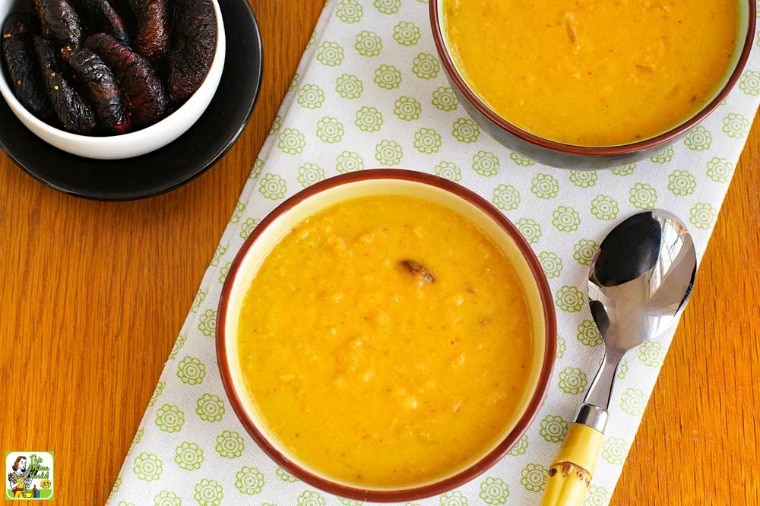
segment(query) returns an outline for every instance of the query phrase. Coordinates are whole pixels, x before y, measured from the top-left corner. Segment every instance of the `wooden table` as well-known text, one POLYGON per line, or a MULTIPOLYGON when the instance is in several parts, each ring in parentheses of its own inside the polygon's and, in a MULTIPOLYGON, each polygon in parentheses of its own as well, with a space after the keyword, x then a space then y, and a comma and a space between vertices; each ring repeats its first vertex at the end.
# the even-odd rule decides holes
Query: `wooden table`
MULTIPOLYGON (((215 166, 198 179, 166 196, 129 203, 99 203, 65 196, 37 183, 0 153, 0 392, 4 399, 0 417, 0 450, 55 450, 58 504, 102 504, 106 499, 202 277, 271 124, 322 7, 322 0, 250 0, 261 25, 265 48, 265 78, 254 116, 236 146, 215 166)), ((669 353, 612 502, 618 505, 643 504, 758 504, 760 493, 758 465, 760 423, 755 413, 760 405, 760 198, 760 123, 756 121, 699 272, 696 290, 669 353)))

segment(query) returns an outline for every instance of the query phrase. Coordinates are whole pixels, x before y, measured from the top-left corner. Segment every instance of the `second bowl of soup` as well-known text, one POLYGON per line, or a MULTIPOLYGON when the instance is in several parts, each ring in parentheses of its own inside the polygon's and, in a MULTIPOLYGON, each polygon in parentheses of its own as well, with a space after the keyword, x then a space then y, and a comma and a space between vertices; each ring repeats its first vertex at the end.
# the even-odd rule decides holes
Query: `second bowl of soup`
POLYGON ((349 498, 371 501, 406 501, 446 491, 478 475, 503 456, 522 435, 538 409, 549 380, 556 348, 554 315, 550 292, 538 261, 515 227, 495 208, 467 190, 442 179, 410 171, 376 170, 337 177, 311 187, 282 205, 261 223, 244 245, 231 268, 222 293, 218 331, 218 356, 224 384, 238 417, 264 451, 292 474, 319 488, 349 498))
POLYGON ((730 90, 741 73, 753 43, 756 3, 751 0, 658 0, 546 2, 473 0, 436 0, 429 3, 435 41, 449 78, 468 112, 500 142, 545 164, 573 168, 602 168, 641 158, 675 139, 709 114, 730 90))

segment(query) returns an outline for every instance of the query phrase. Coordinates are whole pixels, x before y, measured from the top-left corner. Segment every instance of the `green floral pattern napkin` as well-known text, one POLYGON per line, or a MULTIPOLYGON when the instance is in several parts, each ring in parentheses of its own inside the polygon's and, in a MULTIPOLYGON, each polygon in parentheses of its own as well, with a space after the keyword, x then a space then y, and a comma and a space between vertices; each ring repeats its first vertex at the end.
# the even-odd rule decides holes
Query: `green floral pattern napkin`
MULTIPOLYGON (((602 341, 586 305, 586 278, 589 262, 602 238, 616 223, 635 212, 657 206, 675 213, 689 223, 700 257, 704 251, 760 101, 760 58, 756 50, 734 91, 711 116, 679 142, 644 161, 598 172, 575 172, 545 167, 494 142, 463 110, 446 80, 432 40, 426 0, 329 0, 278 115, 210 265, 132 444, 108 502, 113 505, 202 505, 239 504, 317 506, 359 504, 323 493, 295 479, 263 454, 240 425, 223 391, 216 362, 214 340, 219 292, 237 250, 263 217, 289 196, 318 181, 334 175, 374 167, 402 167, 433 173, 467 186, 494 203, 515 223, 534 249, 548 277, 557 308, 559 348, 548 397, 528 432, 503 460, 481 476, 457 490, 418 503, 431 506, 509 505, 539 504, 549 468, 603 355, 602 341)), ((620 370, 611 406, 611 417, 595 479, 586 500, 587 506, 608 504, 670 342, 672 332, 660 340, 644 344, 627 355, 620 370)))

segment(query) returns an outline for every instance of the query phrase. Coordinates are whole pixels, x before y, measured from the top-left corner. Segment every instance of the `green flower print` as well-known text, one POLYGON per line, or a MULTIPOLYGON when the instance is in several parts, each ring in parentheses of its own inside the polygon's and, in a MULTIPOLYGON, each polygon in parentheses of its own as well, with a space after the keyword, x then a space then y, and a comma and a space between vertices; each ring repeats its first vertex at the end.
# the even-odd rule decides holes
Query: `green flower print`
POLYGON ((594 171, 571 171, 569 177, 570 181, 576 186, 580 188, 588 188, 592 187, 596 184, 598 177, 597 173, 594 171))
POLYGON ((707 164, 707 176, 712 180, 716 182, 726 182, 730 181, 734 171, 734 168, 730 161, 724 158, 713 157, 707 164))
POLYGON ((712 142, 712 133, 703 126, 700 125, 693 128, 686 136, 683 143, 692 151, 703 151, 708 150, 712 142))
POLYGON ((708 203, 696 203, 690 210, 689 222, 696 227, 700 229, 708 229, 713 226, 717 217, 717 209, 708 203))
POLYGON ((564 355, 565 352, 567 348, 566 341, 563 337, 559 336, 558 337, 558 342, 556 356, 557 359, 561 359, 564 355))
POLYGON ((632 175, 635 169, 635 164, 628 164, 623 166, 611 169, 611 173, 614 175, 623 177, 632 175))
POLYGON ((276 134, 280 129, 282 126, 282 119, 280 116, 276 116, 271 126, 269 134, 272 135, 276 134))
POLYGON ((547 415, 540 423, 540 428, 539 433, 543 439, 551 443, 557 443, 563 441, 567 433, 569 427, 568 422, 559 416, 547 415))
POLYGON ((229 248, 229 244, 225 245, 220 244, 215 251, 213 258, 210 265, 215 267, 219 265, 221 259, 229 248))
POLYGON ((356 112, 355 119, 355 124, 362 132, 375 132, 379 130, 383 124, 383 117, 381 112, 377 109, 373 107, 363 106, 356 112))
POLYGON ((509 488, 507 483, 503 479, 496 477, 488 477, 481 483, 479 496, 486 504, 494 506, 506 504, 509 494, 509 488))
POLYGON ((435 166, 434 170, 435 174, 439 176, 450 180, 456 182, 460 181, 462 177, 462 171, 455 163, 446 161, 442 161, 435 166))
POLYGON ((518 190, 514 186, 502 184, 497 186, 494 190, 492 201, 498 208, 507 211, 517 209, 521 201, 521 198, 518 190))
POLYGON ((144 452, 136 457, 133 471, 138 478, 143 481, 155 481, 159 479, 163 470, 163 464, 157 455, 144 452))
POLYGON ((585 296, 577 287, 564 285, 558 290, 555 297, 555 302, 558 307, 567 312, 577 312, 581 310, 585 301, 585 296))
POLYGON ((419 53, 414 59, 412 69, 413 73, 420 79, 429 80, 436 78, 440 71, 440 64, 438 58, 432 54, 424 53, 419 53))
POLYGON ((175 405, 163 404, 157 411, 155 423, 161 431, 169 433, 179 432, 184 424, 185 421, 183 412, 175 405))
POLYGON ((216 444, 215 449, 218 454, 223 457, 233 459, 241 456, 245 447, 244 440, 239 433, 232 431, 224 430, 216 439, 216 444))
POLYGON ((277 174, 265 174, 260 183, 259 191, 266 199, 275 200, 282 199, 285 195, 287 190, 285 178, 277 174))
POLYGON ((175 493, 171 491, 161 490, 154 498, 154 506, 181 506, 182 503, 180 497, 175 493))
POLYGON ((539 253, 538 256, 539 261, 548 279, 551 279, 559 277, 563 269, 563 263, 561 258, 553 252, 548 252, 544 251, 539 253))
POLYGON ((297 506, 325 506, 326 502, 324 498, 321 494, 316 491, 309 490, 305 490, 297 497, 297 506))
POLYGON ((509 156, 510 160, 514 163, 519 166, 526 167, 530 166, 535 165, 534 161, 526 157, 522 156, 515 152, 512 152, 509 156))
POLYGON ((722 130, 728 137, 740 139, 747 136, 750 128, 750 121, 742 115, 737 113, 729 113, 725 118, 724 116, 722 130))
POLYGON ((220 274, 218 280, 220 284, 224 283, 229 272, 229 270, 231 266, 231 262, 229 262, 223 266, 220 270, 220 274))
POLYGON ((363 6, 356 0, 340 0, 336 9, 336 16, 343 22, 349 24, 357 23, 361 21, 363 14, 363 6))
POLYGON ((581 265, 586 266, 590 266, 594 255, 598 249, 598 245, 594 240, 580 239, 574 246, 573 258, 581 265))
POLYGON ((760 72, 752 70, 747 70, 740 76, 739 89, 748 95, 755 96, 760 95, 760 72))
POLYGON ((196 414, 203 420, 209 422, 216 422, 221 421, 225 413, 225 406, 223 400, 218 395, 206 393, 199 397, 196 403, 196 414))
POLYGON ((452 134, 460 143, 473 143, 478 140, 480 133, 480 129, 475 121, 469 118, 459 118, 453 123, 452 130, 452 134))
POLYGON ((553 211, 552 216, 552 224, 559 232, 572 232, 578 229, 581 221, 579 213, 570 207, 564 206, 560 206, 553 211))
POLYGON ((156 386, 156 387, 153 392, 150 400, 148 406, 153 406, 163 391, 165 386, 164 382, 160 381, 159 381, 156 386))
POLYGON ((190 313, 197 313, 199 308, 200 308, 201 304, 206 297, 206 293, 202 290, 198 290, 198 293, 195 294, 195 299, 193 299, 193 303, 190 307, 190 313))
POLYGON ((213 337, 215 333, 216 329, 216 320, 217 314, 215 310, 211 309, 206 309, 204 313, 200 315, 199 320, 198 329, 204 336, 209 337, 213 337))
POLYGON ((654 208, 657 200, 657 190, 652 186, 645 183, 635 183, 633 187, 629 191, 629 202, 635 207, 641 210, 654 208))
POLYGON ((342 506, 363 506, 363 503, 359 502, 360 501, 351 500, 343 498, 338 498, 338 500, 342 506))
POLYGON ((305 135, 295 128, 285 128, 280 134, 278 138, 278 147, 283 153, 292 155, 299 154, 304 150, 306 143, 305 135))
POLYGON ((589 319, 586 319, 577 325, 577 330, 576 337, 579 342, 585 346, 592 347, 598 346, 603 343, 603 339, 594 321, 589 319))
POLYGON ((202 383, 206 375, 206 368, 204 363, 197 358, 187 356, 181 360, 178 365, 177 376, 184 384, 191 385, 197 385, 202 383))
POLYGON ((323 41, 320 45, 317 50, 316 60, 324 65, 334 67, 338 66, 343 62, 344 56, 344 51, 341 46, 334 42, 329 41, 323 41))
POLYGON ((358 171, 364 169, 364 162, 362 157, 357 153, 349 151, 344 151, 337 157, 336 171, 340 173, 345 173, 358 171))
POLYGON ((244 240, 248 238, 248 237, 259 224, 261 220, 255 218, 249 217, 241 224, 239 235, 244 240))
POLYGON ((621 403, 620 405, 623 412, 631 416, 640 416, 643 414, 647 401, 646 394, 640 390, 632 388, 628 388, 623 393, 621 397, 621 403))
POLYGON ((413 22, 402 21, 394 26, 393 33, 393 39, 399 44, 403 46, 412 46, 417 44, 421 37, 421 31, 413 22))
POLYGON ((695 177, 689 172, 685 170, 675 170, 669 174, 667 187, 675 196, 687 196, 691 194, 695 191, 697 184, 695 177))
POLYGON ((299 73, 296 72, 293 77, 290 83, 289 87, 288 92, 295 90, 298 86, 300 82, 300 77, 299 73))
POLYGON ((586 494, 584 501, 584 506, 603 506, 607 505, 609 500, 608 493, 604 488, 600 486, 596 486, 592 484, 589 488, 586 494))
POLYGON ((529 446, 528 435, 523 435, 512 448, 508 453, 509 455, 514 456, 518 456, 526 454, 527 450, 529 446))
POLYGON ((254 180, 258 178, 261 173, 263 169, 265 164, 264 160, 257 158, 254 163, 252 171, 249 177, 249 178, 254 180))
POLYGON ((515 225, 529 244, 534 244, 538 243, 542 235, 542 231, 539 223, 532 219, 528 218, 520 218, 515 224, 515 225))
POLYGON ((611 197, 606 195, 598 195, 591 201, 591 214, 599 219, 608 221, 616 219, 619 211, 618 203, 611 197))
POLYGON ((298 104, 307 109, 318 109, 323 105, 325 98, 324 92, 317 84, 306 84, 299 89, 297 96, 297 100, 298 104))
POLYGON ((558 385, 561 391, 567 394, 576 395, 585 392, 588 383, 586 374, 579 368, 568 367, 559 372, 559 383, 558 385))
POLYGON ((222 485, 212 479, 203 479, 195 485, 193 497, 199 506, 220 506, 224 497, 222 485))
POLYGON ((541 199, 551 199, 557 196, 559 189, 559 182, 553 175, 538 173, 532 179, 531 192, 537 197, 541 199))
MULTIPOLYGON (((122 482, 123 481, 122 476, 118 476, 112 488, 112 492, 118 492, 121 486, 122 482)), ((109 498, 110 500, 110 496, 109 494, 109 498)))
POLYGON ((616 465, 623 465, 628 449, 628 444, 622 439, 613 437, 609 437, 604 440, 602 451, 602 456, 608 463, 616 465))
POLYGON ((403 151, 401 146, 396 141, 390 140, 383 140, 376 146, 375 157, 378 162, 386 166, 391 166, 398 165, 401 161, 403 157, 403 151))
POLYGON ((620 379, 620 380, 624 379, 627 374, 629 368, 627 360, 623 360, 618 368, 618 371, 616 375, 616 379, 620 379))
POLYGON ((653 163, 663 164, 667 163, 671 161, 674 155, 674 149, 671 145, 667 147, 649 158, 653 163))
POLYGON ((199 469, 204 461, 204 457, 203 450, 195 443, 185 441, 176 447, 174 460, 180 468, 189 471, 199 469))
POLYGON ((373 80, 378 87, 388 90, 395 89, 399 87, 402 81, 402 74, 397 68, 391 65, 384 65, 379 66, 375 71, 373 80))
POLYGON ((367 57, 373 57, 378 56, 381 52, 383 47, 382 40, 376 33, 365 30, 359 33, 356 38, 354 47, 360 55, 367 57))
POLYGON ((353 99, 360 98, 364 90, 362 81, 356 75, 343 74, 337 78, 335 90, 342 98, 349 99, 353 99))
POLYGON ((645 366, 652 367, 658 367, 662 365, 666 354, 666 349, 660 342, 654 341, 649 341, 644 343, 638 347, 638 355, 639 359, 645 366))
POLYGON ((394 113, 400 120, 407 121, 411 121, 419 119, 422 111, 421 105, 418 101, 411 97, 406 96, 402 96, 394 103, 394 113))
POLYGON ((544 490, 548 476, 548 470, 540 464, 535 464, 529 463, 521 472, 521 484, 527 491, 539 493, 544 490))
POLYGON ((254 467, 244 466, 236 474, 235 487, 242 493, 248 495, 254 495, 259 493, 263 490, 265 483, 265 476, 257 469, 254 467))
POLYGON ((375 0, 374 3, 375 8, 380 12, 384 14, 395 14, 398 12, 401 5, 401 0, 375 0))
POLYGON ((468 502, 467 498, 460 492, 455 490, 442 494, 439 499, 439 506, 467 506, 468 502))
POLYGON ((127 453, 131 454, 135 446, 140 443, 144 434, 144 430, 143 428, 139 428, 136 432, 136 433, 131 443, 127 453))
POLYGON ((336 118, 328 117, 322 117, 317 123, 317 128, 316 133, 320 140, 326 143, 336 143, 341 141, 345 132, 343 124, 336 118))
POLYGON ((422 127, 414 134, 414 146, 420 153, 427 154, 437 153, 439 151, 442 144, 442 140, 441 135, 437 133, 434 129, 422 127))
POLYGON ((478 151, 473 157, 472 169, 478 174, 485 177, 491 177, 496 175, 500 168, 500 162, 498 157, 493 153, 485 151, 478 151))
POLYGON ((242 215, 246 208, 246 204, 243 202, 239 201, 236 205, 235 209, 232 216, 230 220, 233 223, 237 223, 241 220, 242 215))
POLYGON ((283 481, 289 483, 294 483, 298 481, 298 479, 293 476, 286 471, 282 468, 281 467, 277 467, 275 474, 283 481))
POLYGON ((298 167, 298 182, 304 187, 310 186, 319 181, 323 180, 325 177, 325 172, 319 165, 308 162, 298 167))
POLYGON ((456 110, 458 106, 458 100, 452 88, 444 86, 442 86, 433 91, 432 103, 437 109, 446 112, 448 112, 456 110))

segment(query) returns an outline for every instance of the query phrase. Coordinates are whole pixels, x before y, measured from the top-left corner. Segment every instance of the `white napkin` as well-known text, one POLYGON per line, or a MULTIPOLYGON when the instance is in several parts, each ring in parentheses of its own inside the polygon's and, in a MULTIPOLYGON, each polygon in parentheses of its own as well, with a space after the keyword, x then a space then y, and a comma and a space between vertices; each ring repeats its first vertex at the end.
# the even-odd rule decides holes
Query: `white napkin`
MULTIPOLYGON (((760 57, 755 50, 734 91, 711 116, 679 142, 645 161, 599 172, 576 172, 544 167, 497 144, 471 120, 458 103, 444 75, 433 44, 426 0, 329 0, 278 115, 200 287, 109 498, 109 504, 201 505, 246 504, 315 506, 359 504, 317 490, 293 478, 262 453, 239 423, 225 396, 216 363, 214 338, 219 294, 231 262, 242 243, 264 216, 288 197, 319 180, 345 172, 380 166, 402 167, 432 173, 457 181, 493 202, 518 226, 535 250, 547 274, 557 307, 559 350, 548 396, 530 429, 508 455, 486 473, 457 490, 418 502, 425 505, 464 506, 471 504, 539 504, 548 470, 601 359, 603 347, 586 305, 586 277, 590 258, 601 240, 616 223, 641 209, 660 207, 679 215, 691 228, 699 257, 703 254, 760 101, 760 57)), ((658 341, 647 343, 627 354, 616 383, 603 451, 585 504, 604 505, 610 499, 672 337, 672 331, 658 341)))

